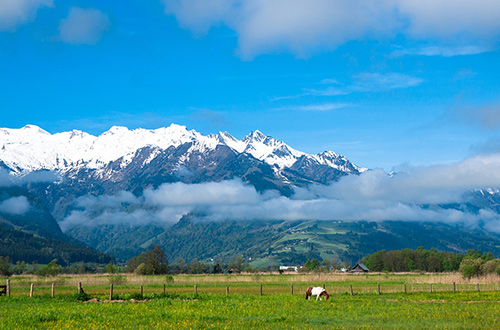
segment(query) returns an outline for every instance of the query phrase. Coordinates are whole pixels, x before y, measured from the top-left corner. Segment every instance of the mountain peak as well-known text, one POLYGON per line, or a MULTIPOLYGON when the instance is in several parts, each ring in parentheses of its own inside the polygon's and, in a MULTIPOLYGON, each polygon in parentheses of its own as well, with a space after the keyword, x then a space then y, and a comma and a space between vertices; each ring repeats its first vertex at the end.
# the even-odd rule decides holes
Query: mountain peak
POLYGON ((242 140, 243 142, 248 143, 256 142, 261 143, 266 140, 266 138, 268 137, 258 130, 254 130, 249 134, 242 140))
POLYGON ((51 134, 49 133, 38 126, 30 124, 28 124, 21 128, 22 131, 27 131, 31 132, 44 134, 49 135, 51 134))
POLYGON ((122 126, 112 126, 109 130, 103 133, 104 134, 116 134, 122 132, 127 132, 130 130, 126 127, 122 126))

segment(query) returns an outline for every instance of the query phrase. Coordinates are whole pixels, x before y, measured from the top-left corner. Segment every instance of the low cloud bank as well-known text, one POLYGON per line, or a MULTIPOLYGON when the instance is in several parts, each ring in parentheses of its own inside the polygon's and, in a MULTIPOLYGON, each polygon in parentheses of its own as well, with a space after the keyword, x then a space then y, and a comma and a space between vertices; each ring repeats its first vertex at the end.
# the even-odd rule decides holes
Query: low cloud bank
POLYGON ((0 202, 0 213, 5 213, 13 215, 22 215, 29 211, 30 207, 30 204, 28 200, 25 196, 20 196, 16 197, 12 197, 0 202))
POLYGON ((196 184, 172 183, 162 185, 156 189, 148 189, 139 197, 124 191, 115 195, 89 196, 79 198, 74 202, 75 209, 60 224, 63 230, 82 225, 92 226, 110 224, 142 225, 147 224, 174 224, 184 215, 190 213, 203 214, 202 218, 214 221, 231 219, 236 220, 359 220, 377 221, 390 220, 415 221, 427 221, 466 225, 472 227, 482 224, 486 229, 500 233, 500 215, 490 208, 484 208, 471 212, 465 205, 468 193, 472 190, 500 187, 500 154, 485 156, 477 156, 452 165, 417 168, 391 176, 380 170, 367 171, 358 176, 348 176, 328 186, 315 185, 304 188, 296 188, 293 197, 283 197, 277 191, 257 192, 254 187, 237 180, 196 184), (439 206, 453 203, 453 209, 439 206))
POLYGON ((4 168, 0 168, 0 187, 6 187, 10 186, 27 184, 32 183, 55 182, 60 181, 62 178, 60 174, 56 172, 47 170, 42 170, 38 171, 30 172, 24 175, 14 175, 4 168))

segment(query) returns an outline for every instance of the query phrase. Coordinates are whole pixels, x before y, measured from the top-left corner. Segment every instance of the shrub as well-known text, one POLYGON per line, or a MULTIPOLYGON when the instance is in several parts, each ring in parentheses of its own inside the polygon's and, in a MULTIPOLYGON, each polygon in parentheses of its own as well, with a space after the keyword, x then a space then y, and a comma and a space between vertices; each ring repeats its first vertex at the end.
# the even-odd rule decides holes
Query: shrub
POLYGON ((134 274, 141 275, 146 275, 148 274, 146 265, 144 264, 146 263, 141 263, 135 268, 134 273, 134 274))
POLYGON ((9 257, 1 257, 0 255, 0 275, 5 276, 11 276, 13 272, 12 271, 9 257))
POLYGON ((40 269, 36 271, 36 275, 43 276, 54 276, 58 275, 61 271, 62 267, 61 266, 57 264, 57 259, 53 259, 48 265, 44 266, 43 265, 40 269))
POLYGON ((480 257, 476 259, 464 259, 461 263, 459 269, 459 270, 462 274, 463 278, 469 279, 469 281, 472 277, 476 277, 482 274, 481 271, 483 261, 480 257))
POLYGON ((493 274, 496 272, 500 265, 500 260, 498 259, 494 259, 488 261, 482 265, 481 266, 481 273, 484 274, 493 274))

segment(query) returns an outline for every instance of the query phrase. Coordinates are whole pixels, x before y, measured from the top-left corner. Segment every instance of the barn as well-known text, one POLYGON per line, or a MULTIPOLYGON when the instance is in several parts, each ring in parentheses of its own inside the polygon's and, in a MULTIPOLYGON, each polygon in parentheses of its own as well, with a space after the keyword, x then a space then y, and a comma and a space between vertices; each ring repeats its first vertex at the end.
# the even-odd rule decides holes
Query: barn
POLYGON ((369 270, 363 263, 359 262, 358 262, 355 267, 352 268, 350 272, 355 273, 365 273, 369 272, 369 270))

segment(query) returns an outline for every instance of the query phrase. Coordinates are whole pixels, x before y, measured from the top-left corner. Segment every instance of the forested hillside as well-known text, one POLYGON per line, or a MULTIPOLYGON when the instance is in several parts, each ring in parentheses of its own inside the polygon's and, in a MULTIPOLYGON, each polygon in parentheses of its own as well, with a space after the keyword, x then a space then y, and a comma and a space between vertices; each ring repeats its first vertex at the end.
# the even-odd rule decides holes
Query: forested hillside
POLYGON ((108 263, 113 260, 113 257, 107 254, 96 251, 93 249, 72 244, 55 239, 38 237, 2 226, 0 226, 0 256, 9 257, 11 262, 24 261, 27 263, 34 263, 47 264, 54 259, 58 260, 59 264, 65 266, 71 263, 82 262, 108 263))
POLYGON ((302 265, 309 259, 355 262, 370 254, 380 250, 415 249, 421 246, 427 249, 463 253, 470 249, 492 252, 495 256, 500 256, 500 237, 488 233, 479 229, 471 230, 442 224, 397 222, 304 221, 201 221, 193 216, 185 216, 176 224, 170 227, 148 226, 110 226, 95 228, 82 226, 68 233, 101 251, 115 255, 118 260, 125 261, 157 244, 164 250, 170 263, 182 258, 187 262, 195 258, 206 262, 219 261, 227 263, 239 255, 254 266, 281 265, 302 265), (95 240, 98 235, 105 235, 106 240, 95 240))

